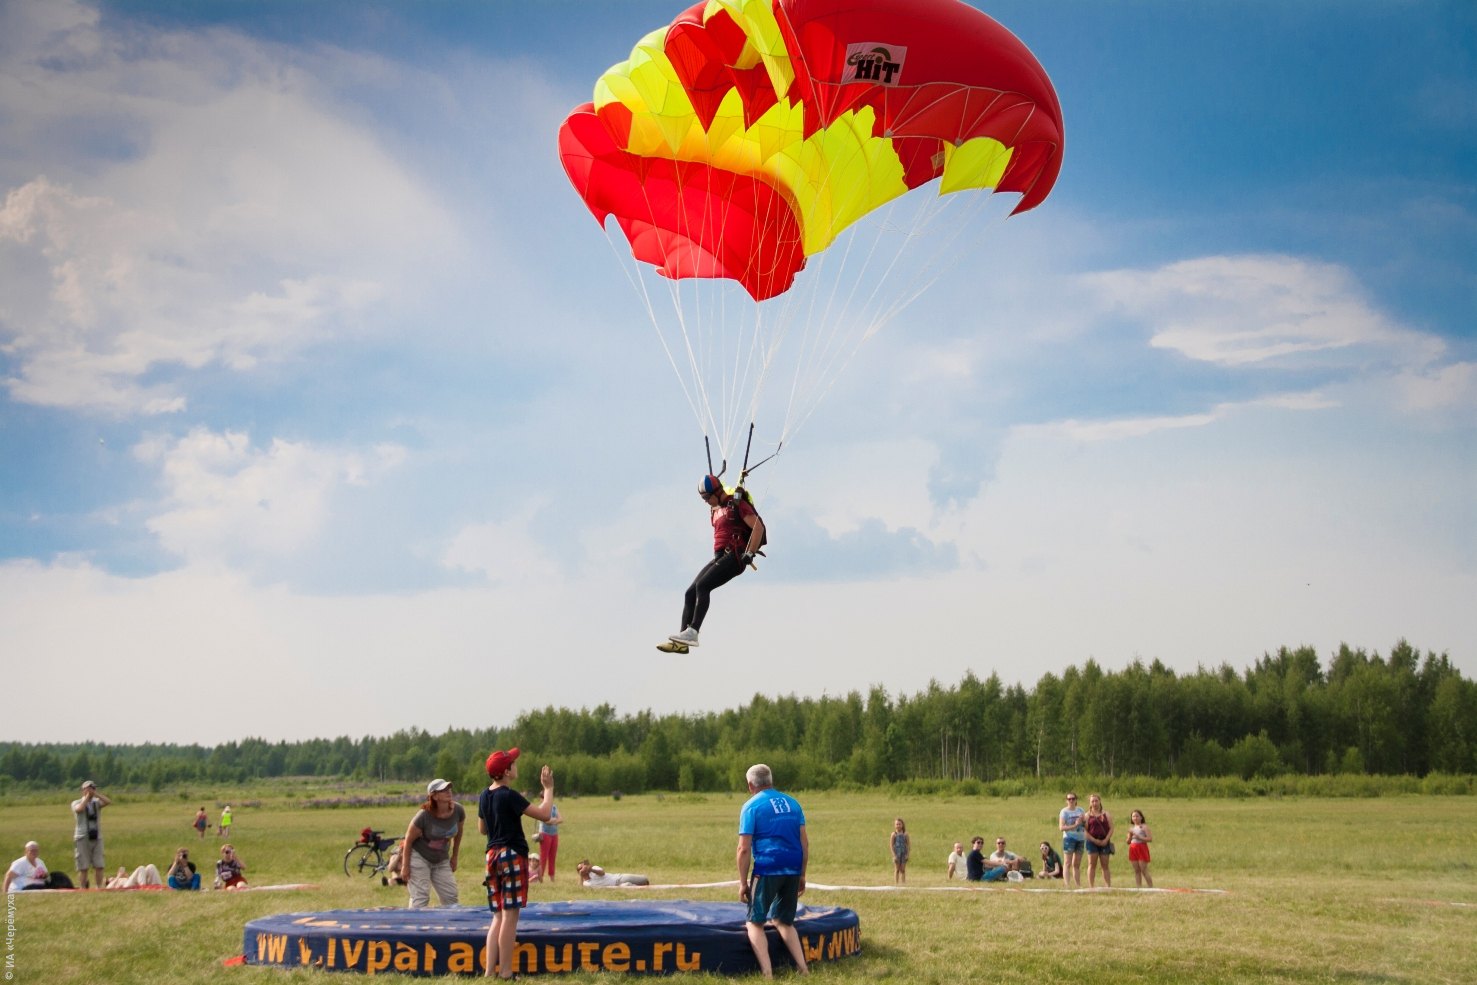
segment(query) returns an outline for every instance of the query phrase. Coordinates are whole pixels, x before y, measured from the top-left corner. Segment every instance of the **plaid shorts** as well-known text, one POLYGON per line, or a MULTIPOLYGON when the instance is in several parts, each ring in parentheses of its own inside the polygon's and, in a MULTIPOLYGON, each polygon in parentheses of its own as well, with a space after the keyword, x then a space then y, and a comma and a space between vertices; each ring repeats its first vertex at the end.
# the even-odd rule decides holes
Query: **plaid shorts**
POLYGON ((494 912, 527 907, 528 900, 528 859, 511 848, 499 847, 488 850, 486 856, 486 878, 483 883, 487 888, 489 909, 494 912))

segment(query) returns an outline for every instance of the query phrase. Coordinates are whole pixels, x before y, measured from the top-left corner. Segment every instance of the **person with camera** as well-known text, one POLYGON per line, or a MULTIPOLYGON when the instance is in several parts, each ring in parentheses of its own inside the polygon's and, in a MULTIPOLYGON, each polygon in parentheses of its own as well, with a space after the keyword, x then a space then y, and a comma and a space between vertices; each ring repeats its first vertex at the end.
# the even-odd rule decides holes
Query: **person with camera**
POLYGON ((188 850, 180 847, 177 851, 173 861, 166 873, 166 884, 170 889, 179 890, 200 890, 201 879, 196 866, 190 859, 188 850))
POLYGON ((87 779, 82 785, 80 798, 71 802, 75 820, 74 845, 74 855, 80 888, 89 888, 89 867, 92 872, 97 888, 103 888, 106 881, 104 877, 105 859, 103 842, 99 822, 101 809, 111 804, 110 799, 98 792, 96 782, 87 779))

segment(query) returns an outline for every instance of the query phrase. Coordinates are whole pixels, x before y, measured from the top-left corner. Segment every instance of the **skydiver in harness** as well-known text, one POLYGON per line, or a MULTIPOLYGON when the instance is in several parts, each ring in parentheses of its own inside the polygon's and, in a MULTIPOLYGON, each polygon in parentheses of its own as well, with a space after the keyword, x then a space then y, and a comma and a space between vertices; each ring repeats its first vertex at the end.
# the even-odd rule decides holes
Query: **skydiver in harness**
POLYGON ((699 486, 699 495, 709 506, 714 535, 714 557, 699 572, 685 592, 681 632, 672 635, 657 648, 666 652, 684 653, 698 645, 699 630, 709 607, 710 593, 743 573, 745 568, 751 566, 766 541, 764 522, 755 509, 742 485, 735 491, 728 491, 716 475, 704 475, 699 486))

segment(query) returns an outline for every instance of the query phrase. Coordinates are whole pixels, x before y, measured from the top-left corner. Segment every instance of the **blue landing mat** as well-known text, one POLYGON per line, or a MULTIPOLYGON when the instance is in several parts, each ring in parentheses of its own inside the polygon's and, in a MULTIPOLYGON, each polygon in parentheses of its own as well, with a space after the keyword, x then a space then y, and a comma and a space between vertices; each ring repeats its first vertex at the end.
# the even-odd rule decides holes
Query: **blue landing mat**
MULTIPOLYGON (((740 974, 759 970, 745 931, 745 907, 738 903, 649 900, 645 899, 534 903, 520 917, 514 970, 521 974, 555 974, 579 971, 603 971, 663 974, 692 971, 740 974)), ((287 913, 256 919, 245 925, 243 950, 247 964, 316 968, 374 974, 388 972, 417 975, 482 974, 485 936, 492 914, 484 907, 464 906, 413 910, 398 908, 287 913)), ((861 953, 859 916, 848 908, 800 906, 795 922, 811 964, 861 953)), ((772 961, 777 972, 793 964, 772 926, 767 931, 772 961)))

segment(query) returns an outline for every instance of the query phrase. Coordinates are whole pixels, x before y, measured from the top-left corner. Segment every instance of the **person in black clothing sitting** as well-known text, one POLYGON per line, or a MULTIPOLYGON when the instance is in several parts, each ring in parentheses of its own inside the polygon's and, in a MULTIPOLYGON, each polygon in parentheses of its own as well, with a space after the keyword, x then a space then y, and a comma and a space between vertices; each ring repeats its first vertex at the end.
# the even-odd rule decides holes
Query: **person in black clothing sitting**
POLYGON ((983 881, 985 873, 985 857, 982 850, 985 840, 980 836, 975 836, 971 842, 971 850, 966 857, 966 881, 983 881))

